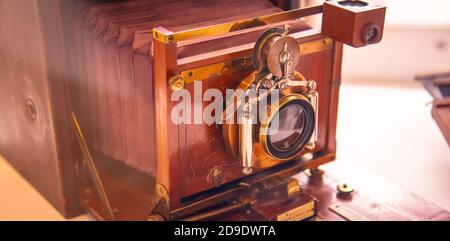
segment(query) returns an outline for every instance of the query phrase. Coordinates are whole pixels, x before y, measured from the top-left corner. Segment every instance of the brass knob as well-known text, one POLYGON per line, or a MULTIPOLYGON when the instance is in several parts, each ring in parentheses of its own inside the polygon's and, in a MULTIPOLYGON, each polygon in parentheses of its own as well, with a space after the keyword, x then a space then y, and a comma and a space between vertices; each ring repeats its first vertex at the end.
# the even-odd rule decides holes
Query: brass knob
POLYGON ((288 182, 287 187, 287 193, 289 197, 292 197, 298 193, 302 192, 301 191, 301 185, 297 179, 295 179, 291 178, 288 182))
POLYGON ((214 167, 213 170, 212 168, 208 177, 208 181, 215 186, 218 187, 223 183, 224 178, 225 174, 223 169, 219 167, 214 167))
POLYGON ((347 197, 351 196, 354 191, 354 189, 352 187, 345 183, 339 183, 337 187, 338 195, 342 196, 343 197, 347 197))
POLYGON ((185 86, 185 78, 179 75, 178 75, 169 79, 169 85, 172 91, 177 91, 182 90, 185 86))

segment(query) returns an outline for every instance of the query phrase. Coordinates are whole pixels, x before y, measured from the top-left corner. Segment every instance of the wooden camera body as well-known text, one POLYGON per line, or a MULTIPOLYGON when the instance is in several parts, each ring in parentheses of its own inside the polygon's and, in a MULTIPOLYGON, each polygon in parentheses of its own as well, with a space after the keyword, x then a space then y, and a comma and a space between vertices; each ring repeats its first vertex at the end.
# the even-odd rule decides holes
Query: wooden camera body
MULTIPOLYGON (((180 220, 217 205, 249 205, 235 202, 246 198, 254 186, 276 177, 286 178, 305 169, 314 169, 336 158, 336 130, 343 43, 359 47, 381 41, 385 11, 371 11, 383 8, 378 5, 353 6, 339 3, 349 1, 335 1, 319 6, 285 12, 266 1, 178 1, 176 6, 164 1, 127 1, 108 3, 42 0, 38 1, 2 1, 2 16, 1 49, 13 61, 1 67, 4 88, 0 88, 0 104, 5 116, 1 118, 0 151, 43 195, 68 218, 87 211, 99 219, 141 220, 150 219, 180 220), (295 78, 300 87, 287 90, 287 97, 295 97, 312 107, 312 116, 306 116, 312 128, 294 154, 276 157, 261 131, 250 132, 250 142, 242 143, 244 130, 238 125, 216 124, 174 123, 172 116, 178 102, 171 99, 174 92, 185 90, 193 93, 196 83, 202 83, 201 97, 209 88, 224 92, 241 88, 243 84, 261 77, 263 73, 278 77, 275 82, 295 78), (323 31, 309 27, 301 18, 323 13, 323 31), (287 59, 294 58, 292 69, 276 72, 282 53, 287 53, 287 59), (356 21, 340 22, 338 15, 353 17, 356 21), (364 24, 373 28, 359 28, 359 15, 364 15, 364 24), (24 16, 30 19, 13 26, 13 20, 24 16), (340 10, 350 9, 346 14, 328 7, 337 5, 340 10), (211 10, 222 5, 229 7, 217 12, 211 10), (17 15, 7 14, 8 9, 17 11, 17 15), (29 62, 20 61, 29 54, 29 62), (257 68, 264 64, 266 72, 257 68)), ((212 101, 202 100, 198 110, 203 112, 212 101)), ((250 129, 264 128, 264 122, 250 129)))

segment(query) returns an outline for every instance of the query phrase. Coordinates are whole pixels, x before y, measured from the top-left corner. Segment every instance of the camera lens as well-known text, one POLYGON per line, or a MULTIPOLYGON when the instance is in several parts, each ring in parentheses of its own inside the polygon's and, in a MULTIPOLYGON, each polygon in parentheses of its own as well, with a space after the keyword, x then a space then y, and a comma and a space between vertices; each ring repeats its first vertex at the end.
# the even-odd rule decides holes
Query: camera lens
POLYGON ((306 120, 305 111, 301 106, 297 105, 288 105, 280 110, 274 118, 270 125, 268 136, 268 140, 269 144, 273 146, 276 150, 281 151, 286 151, 298 142, 304 129, 306 120))
POLYGON ((301 152, 309 141, 313 133, 315 126, 315 113, 313 108, 309 101, 304 98, 296 96, 288 96, 275 114, 268 120, 271 122, 264 122, 261 129, 260 140, 266 153, 274 158, 282 160, 288 160, 293 158, 301 152))

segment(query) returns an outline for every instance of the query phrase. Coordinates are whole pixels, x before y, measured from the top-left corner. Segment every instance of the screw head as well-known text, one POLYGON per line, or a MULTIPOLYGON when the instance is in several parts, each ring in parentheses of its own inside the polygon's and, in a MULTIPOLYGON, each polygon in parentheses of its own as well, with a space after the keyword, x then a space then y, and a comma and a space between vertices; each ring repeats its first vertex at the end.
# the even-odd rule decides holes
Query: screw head
POLYGON ((212 168, 208 177, 208 181, 217 187, 219 187, 223 182, 225 175, 224 170, 220 167, 214 167, 213 170, 212 168))
POLYGON ((317 88, 317 82, 316 82, 312 80, 313 81, 308 81, 307 86, 308 90, 316 90, 317 88))
POLYGON ((185 80, 182 76, 178 75, 173 77, 169 80, 169 84, 172 91, 178 91, 183 89, 185 85, 185 80))
POLYGON ((33 100, 31 99, 27 99, 25 104, 26 106, 26 112, 28 116, 31 120, 36 120, 37 118, 37 109, 33 100))
POLYGON ((345 183, 340 183, 339 185, 338 183, 337 189, 339 194, 344 195, 351 195, 354 191, 354 189, 352 187, 345 183))

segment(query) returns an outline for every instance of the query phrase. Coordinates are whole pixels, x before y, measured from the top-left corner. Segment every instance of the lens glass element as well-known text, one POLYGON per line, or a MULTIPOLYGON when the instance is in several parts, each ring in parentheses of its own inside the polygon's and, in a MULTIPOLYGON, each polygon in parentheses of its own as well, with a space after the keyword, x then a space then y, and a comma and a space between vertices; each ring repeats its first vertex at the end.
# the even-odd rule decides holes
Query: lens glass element
POLYGON ((288 150, 298 144, 298 142, 302 135, 302 133, 305 127, 306 120, 306 116, 305 109, 301 105, 295 104, 289 104, 281 109, 274 117, 270 125, 268 135, 268 140, 269 144, 278 151, 284 151, 288 150))

